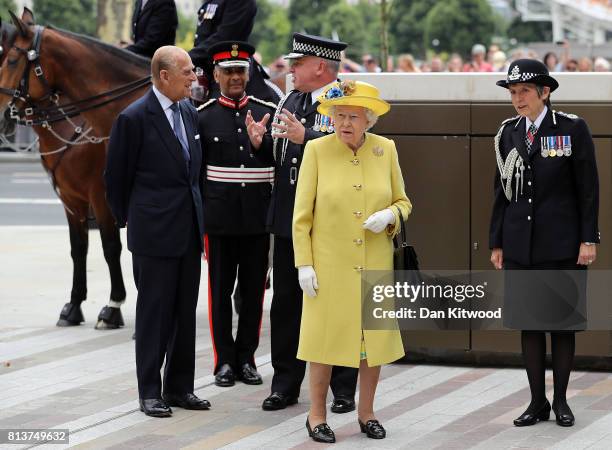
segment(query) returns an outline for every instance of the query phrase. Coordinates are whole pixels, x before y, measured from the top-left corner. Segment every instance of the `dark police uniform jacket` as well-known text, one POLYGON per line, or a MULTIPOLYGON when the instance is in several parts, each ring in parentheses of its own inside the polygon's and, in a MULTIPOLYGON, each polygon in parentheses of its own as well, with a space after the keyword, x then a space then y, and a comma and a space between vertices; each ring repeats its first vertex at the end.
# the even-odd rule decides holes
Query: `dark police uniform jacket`
POLYGON ((490 229, 490 248, 502 248, 504 260, 510 260, 523 265, 529 265, 577 258, 580 244, 584 242, 599 243, 598 220, 599 188, 594 146, 590 131, 585 121, 576 116, 548 110, 533 141, 531 154, 527 154, 525 142, 526 129, 525 118, 517 117, 505 121, 500 129, 499 150, 502 160, 506 161, 513 148, 523 160, 523 180, 521 194, 520 178, 516 178, 516 163, 512 169, 512 200, 506 198, 498 167, 495 178, 495 198, 490 229), (571 152, 566 152, 561 156, 542 157, 542 139, 550 136, 569 136, 571 141, 571 152))
MULTIPOLYGON (((206 232, 211 235, 249 235, 266 233, 266 217, 269 206, 273 176, 273 160, 270 149, 252 150, 245 123, 246 114, 249 109, 255 121, 260 121, 266 113, 273 115, 276 105, 251 97, 245 97, 245 104, 238 108, 236 102, 230 101, 234 106, 224 106, 219 99, 213 99, 198 108, 199 124, 203 158, 203 195, 206 208, 205 220, 206 232), (258 182, 240 181, 240 177, 254 177, 270 177, 268 182, 258 182), (218 181, 233 178, 238 182, 218 181), (232 172, 233 168, 240 168, 240 171, 232 172)), ((227 102, 225 96, 222 101, 227 102)))
POLYGON ((156 50, 162 46, 175 44, 176 32, 178 25, 178 19, 177 12, 174 0, 148 0, 143 9, 141 8, 142 0, 137 0, 134 9, 132 20, 132 38, 133 44, 127 47, 128 50, 143 56, 151 58, 156 50))
POLYGON ((199 9, 196 33, 194 37, 194 48, 189 52, 195 66, 201 67, 208 71, 212 72, 211 67, 206 67, 210 58, 208 51, 210 47, 218 42, 230 40, 247 41, 253 28, 257 8, 255 0, 206 0, 199 9))
POLYGON ((324 136, 334 131, 328 128, 323 132, 320 128, 321 116, 317 112, 318 102, 307 106, 306 111, 302 109, 305 94, 295 90, 289 93, 279 104, 277 111, 285 109, 295 114, 296 118, 301 121, 305 128, 304 144, 295 144, 285 139, 278 139, 275 146, 274 141, 268 134, 264 139, 262 146, 273 148, 275 161, 275 180, 267 222, 269 231, 274 234, 286 238, 291 238, 292 232, 293 211, 298 177, 304 149, 309 140, 324 136), (283 159, 283 147, 285 150, 283 159))

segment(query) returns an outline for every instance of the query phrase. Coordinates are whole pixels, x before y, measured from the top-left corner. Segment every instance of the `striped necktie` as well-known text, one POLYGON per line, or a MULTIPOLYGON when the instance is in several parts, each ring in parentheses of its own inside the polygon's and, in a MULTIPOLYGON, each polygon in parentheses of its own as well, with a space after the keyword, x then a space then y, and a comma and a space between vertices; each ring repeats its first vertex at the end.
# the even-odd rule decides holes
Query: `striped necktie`
POLYGON ((531 123, 525 138, 525 143, 527 151, 528 154, 532 153, 531 152, 533 141, 534 143, 535 136, 537 132, 537 128, 534 123, 531 123))

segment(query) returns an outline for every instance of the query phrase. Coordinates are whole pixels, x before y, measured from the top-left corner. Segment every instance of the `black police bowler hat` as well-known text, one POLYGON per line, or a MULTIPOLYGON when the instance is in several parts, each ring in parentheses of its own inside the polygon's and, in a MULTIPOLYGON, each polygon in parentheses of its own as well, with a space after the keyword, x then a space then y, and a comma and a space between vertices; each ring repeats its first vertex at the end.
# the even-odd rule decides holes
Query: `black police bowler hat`
POLYGON ((318 36, 298 33, 293 33, 293 39, 292 52, 284 57, 284 59, 295 59, 307 56, 315 56, 326 59, 337 61, 341 61, 341 52, 346 48, 348 44, 318 36))
POLYGON ((519 59, 512 62, 509 67, 506 80, 497 81, 497 85, 508 89, 510 85, 520 83, 531 83, 542 86, 548 86, 552 92, 558 88, 559 84, 554 78, 550 76, 547 68, 541 61, 533 59, 519 59))
POLYGON ((222 41, 210 46, 209 53, 212 57, 214 64, 224 68, 227 67, 249 67, 249 58, 255 53, 255 49, 250 43, 239 41, 222 41))

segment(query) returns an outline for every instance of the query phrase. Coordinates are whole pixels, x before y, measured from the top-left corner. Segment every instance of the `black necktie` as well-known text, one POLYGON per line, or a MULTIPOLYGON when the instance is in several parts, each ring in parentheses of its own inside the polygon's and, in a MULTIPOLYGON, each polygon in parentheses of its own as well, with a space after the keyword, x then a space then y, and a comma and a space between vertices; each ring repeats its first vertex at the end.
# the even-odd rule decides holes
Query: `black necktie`
POLYGON ((306 111, 312 104, 312 98, 311 93, 306 93, 304 96, 304 100, 302 108, 303 111, 306 111))

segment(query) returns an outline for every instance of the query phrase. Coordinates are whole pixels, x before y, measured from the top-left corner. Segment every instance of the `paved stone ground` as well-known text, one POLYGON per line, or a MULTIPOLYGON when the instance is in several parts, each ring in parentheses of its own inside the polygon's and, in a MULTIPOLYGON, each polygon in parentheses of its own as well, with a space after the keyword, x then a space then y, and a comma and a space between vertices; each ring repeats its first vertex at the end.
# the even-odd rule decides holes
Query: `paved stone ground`
MULTIPOLYGON (((69 296, 71 273, 67 229, 63 227, 5 227, 0 228, 0 428, 69 428, 71 446, 84 449, 112 448, 191 449, 223 448, 240 449, 263 448, 321 448, 308 439, 304 426, 308 407, 308 393, 305 385, 298 405, 276 412, 263 412, 259 406, 269 391, 271 376, 268 311, 271 292, 267 296, 261 341, 256 360, 265 381, 262 386, 237 385, 232 388, 217 388, 211 375, 212 353, 206 306, 206 276, 203 280, 198 316, 196 394, 213 402, 211 411, 193 412, 177 408, 170 419, 150 419, 138 411, 132 335, 135 297, 129 252, 123 254, 123 265, 129 297, 123 309, 127 327, 114 331, 94 331, 93 326, 97 314, 108 298, 109 282, 97 232, 90 232, 90 257, 88 262, 89 298, 83 308, 88 323, 78 328, 62 329, 54 327, 60 308, 69 296)), ((609 373, 574 372, 570 385, 570 402, 578 418, 576 426, 568 429, 560 428, 552 421, 521 429, 512 426, 512 419, 522 412, 529 398, 526 376, 522 370, 398 364, 383 368, 376 404, 377 414, 387 429, 389 438, 379 441, 368 440, 359 432, 355 413, 328 416, 338 438, 335 448, 488 449, 516 448, 609 449, 612 445, 612 378, 609 373)), ((25 446, 0 445, 0 448, 29 448, 25 446)), ((61 448, 57 445, 42 445, 37 448, 61 448)), ((549 373, 547 385, 552 390, 552 379, 549 373)))

